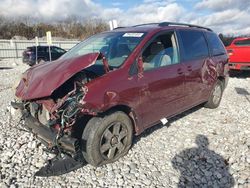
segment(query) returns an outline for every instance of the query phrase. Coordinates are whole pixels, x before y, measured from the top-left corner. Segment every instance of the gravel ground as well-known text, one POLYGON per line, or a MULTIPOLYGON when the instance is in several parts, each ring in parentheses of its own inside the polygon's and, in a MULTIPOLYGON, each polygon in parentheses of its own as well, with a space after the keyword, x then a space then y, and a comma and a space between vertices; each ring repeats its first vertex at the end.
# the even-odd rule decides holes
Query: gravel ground
POLYGON ((207 109, 200 106, 171 119, 167 125, 159 125, 147 130, 141 135, 135 138, 133 146, 127 155, 115 163, 96 168, 87 165, 82 168, 64 175, 56 177, 42 178, 33 176, 36 171, 51 157, 42 150, 43 146, 31 134, 14 129, 21 114, 11 109, 9 103, 14 97, 12 86, 19 76, 27 67, 18 60, 14 61, 2 60, 0 63, 0 137, 0 187, 107 187, 184 187, 184 185, 191 187, 250 187, 250 80, 250 73, 242 76, 230 78, 228 86, 225 91, 220 107, 214 110, 207 109))

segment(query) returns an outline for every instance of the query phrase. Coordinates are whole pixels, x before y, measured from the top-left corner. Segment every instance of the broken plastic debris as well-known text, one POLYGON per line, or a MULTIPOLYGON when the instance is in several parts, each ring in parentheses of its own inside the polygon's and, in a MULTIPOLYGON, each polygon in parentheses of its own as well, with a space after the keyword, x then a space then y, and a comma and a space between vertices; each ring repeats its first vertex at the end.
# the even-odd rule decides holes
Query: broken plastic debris
POLYGON ((62 175, 63 174, 67 173, 82 167, 83 166, 87 164, 87 163, 85 160, 81 159, 81 160, 73 158, 69 156, 65 155, 64 157, 58 158, 56 157, 50 160, 49 160, 48 164, 35 173, 35 176, 45 177, 62 175))

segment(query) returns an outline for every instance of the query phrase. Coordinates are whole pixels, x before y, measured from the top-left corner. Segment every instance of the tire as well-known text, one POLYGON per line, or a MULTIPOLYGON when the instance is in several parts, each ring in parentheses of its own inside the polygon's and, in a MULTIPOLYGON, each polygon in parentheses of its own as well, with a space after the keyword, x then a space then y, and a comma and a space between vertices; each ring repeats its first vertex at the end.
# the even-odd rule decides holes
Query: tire
POLYGON ((222 81, 218 80, 217 81, 212 91, 208 100, 204 106, 207 108, 209 108, 214 109, 218 107, 221 101, 223 92, 223 85, 222 81))
POLYGON ((105 164, 114 162, 127 153, 131 146, 132 142, 133 132, 132 123, 129 117, 123 112, 118 111, 113 113, 102 118, 100 117, 94 117, 90 119, 85 128, 83 132, 82 139, 86 142, 86 146, 83 150, 83 155, 86 161, 90 164, 94 166, 100 166, 105 164))

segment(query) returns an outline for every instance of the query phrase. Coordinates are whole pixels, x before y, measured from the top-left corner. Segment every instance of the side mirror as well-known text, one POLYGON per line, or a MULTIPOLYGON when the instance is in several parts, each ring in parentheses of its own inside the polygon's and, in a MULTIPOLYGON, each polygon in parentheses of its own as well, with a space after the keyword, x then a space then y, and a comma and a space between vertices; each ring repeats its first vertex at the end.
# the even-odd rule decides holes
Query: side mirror
POLYGON ((139 56, 138 60, 137 61, 138 76, 140 78, 144 77, 143 76, 143 69, 144 71, 143 65, 143 61, 142 56, 139 56))

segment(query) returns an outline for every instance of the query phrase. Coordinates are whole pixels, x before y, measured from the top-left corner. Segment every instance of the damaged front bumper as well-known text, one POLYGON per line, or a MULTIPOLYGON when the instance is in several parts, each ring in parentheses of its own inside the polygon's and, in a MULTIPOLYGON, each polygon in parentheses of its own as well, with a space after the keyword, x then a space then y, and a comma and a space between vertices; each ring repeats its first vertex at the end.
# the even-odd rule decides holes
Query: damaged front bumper
POLYGON ((57 139, 58 133, 57 131, 52 128, 49 127, 49 125, 45 125, 39 122, 36 118, 32 116, 30 112, 27 111, 22 103, 12 102, 11 101, 11 105, 16 109, 20 109, 22 111, 23 115, 24 125, 26 129, 27 129, 37 137, 50 151, 53 151, 54 149, 58 149, 72 155, 72 156, 76 154, 79 149, 80 151, 80 144, 78 139, 69 136, 65 134, 57 139))
POLYGON ((66 152, 68 152, 74 154, 79 146, 79 144, 78 139, 70 137, 66 135, 64 135, 58 139, 58 141, 57 145, 55 145, 57 134, 53 129, 46 126, 42 124, 35 118, 30 114, 26 114, 24 118, 25 118, 25 125, 48 149, 53 149, 53 147, 57 146, 58 147, 66 152))
POLYGON ((23 115, 24 125, 26 129, 27 129, 32 133, 47 147, 49 152, 56 154, 56 156, 52 159, 48 160, 47 164, 34 174, 36 176, 40 176, 44 177, 61 175, 77 169, 85 165, 87 163, 84 159, 81 151, 81 147, 78 139, 64 135, 58 138, 58 132, 52 128, 39 122, 35 117, 33 117, 29 111, 25 109, 23 103, 10 102, 13 108, 22 110, 23 115))

